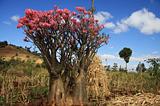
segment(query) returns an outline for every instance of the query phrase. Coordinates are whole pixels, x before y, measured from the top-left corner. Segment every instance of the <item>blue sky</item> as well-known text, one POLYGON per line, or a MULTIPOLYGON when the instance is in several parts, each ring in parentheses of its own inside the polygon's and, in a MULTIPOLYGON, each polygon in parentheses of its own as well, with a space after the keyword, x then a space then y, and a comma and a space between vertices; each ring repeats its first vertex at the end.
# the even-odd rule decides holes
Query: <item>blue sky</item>
MULTIPOLYGON (((160 57, 160 19, 160 0, 95 0, 95 4, 96 10, 95 17, 100 20, 98 21, 106 26, 103 32, 110 34, 109 44, 99 49, 98 54, 102 57, 103 63, 112 65, 115 62, 123 66, 125 65, 123 60, 119 59, 118 52, 124 47, 130 47, 133 51, 132 58, 130 59, 129 68, 133 68, 137 65, 139 61, 143 61, 145 59, 153 57, 160 57), (107 58, 107 62, 103 62, 106 60, 107 58)), ((76 6, 82 6, 88 9, 91 7, 91 0, 0 0, 0 41, 6 40, 10 43, 21 46, 25 46, 30 44, 23 42, 24 35, 22 30, 16 28, 18 18, 24 16, 24 9, 29 8, 40 10, 48 10, 52 9, 56 5, 62 8, 68 8, 74 11, 76 6)))

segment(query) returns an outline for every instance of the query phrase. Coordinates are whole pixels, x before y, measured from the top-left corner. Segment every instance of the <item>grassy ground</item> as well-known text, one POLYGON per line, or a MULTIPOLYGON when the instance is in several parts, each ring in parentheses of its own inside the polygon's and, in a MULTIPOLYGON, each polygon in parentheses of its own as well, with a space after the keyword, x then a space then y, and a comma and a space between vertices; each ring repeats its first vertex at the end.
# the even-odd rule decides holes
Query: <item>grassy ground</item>
POLYGON ((107 72, 108 75, 110 80, 109 88, 111 92, 119 94, 124 95, 128 94, 126 95, 140 93, 146 92, 145 93, 151 92, 152 93, 158 93, 160 89, 159 83, 157 86, 156 82, 157 82, 156 78, 153 78, 155 77, 149 75, 149 73, 143 73, 127 72, 129 73, 121 72, 107 72))
MULTIPOLYGON (((0 60, 0 106, 12 105, 17 104, 27 104, 39 99, 45 99, 48 93, 48 75, 47 71, 44 67, 43 65, 35 64, 35 62, 30 60, 26 61, 26 62, 18 60, 12 59, 12 60, 5 62, 7 61, 0 60)), ((107 74, 109 78, 109 88, 111 92, 111 97, 118 95, 133 95, 139 93, 153 93, 158 94, 160 89, 160 84, 156 85, 156 79, 148 74, 149 73, 141 73, 143 74, 138 73, 134 73, 114 72, 110 72, 106 71, 107 74)))

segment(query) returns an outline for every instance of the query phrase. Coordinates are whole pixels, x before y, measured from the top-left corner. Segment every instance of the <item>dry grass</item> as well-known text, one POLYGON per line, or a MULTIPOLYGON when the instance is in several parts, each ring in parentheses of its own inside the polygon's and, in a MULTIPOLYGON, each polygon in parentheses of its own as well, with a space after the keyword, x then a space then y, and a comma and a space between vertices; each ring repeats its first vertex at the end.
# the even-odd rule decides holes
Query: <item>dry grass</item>
POLYGON ((155 94, 159 92, 160 88, 156 83, 157 82, 156 78, 153 78, 155 77, 149 75, 149 73, 141 73, 143 74, 131 72, 130 73, 118 72, 107 72, 108 75, 110 80, 109 81, 109 88, 112 93, 119 95, 132 95, 138 93, 146 93, 150 92, 155 93, 155 94))
POLYGON ((0 48, 1 53, 0 51, 0 57, 4 57, 6 61, 7 60, 8 61, 12 58, 16 59, 19 58, 19 59, 27 61, 29 59, 35 60, 37 64, 38 63, 42 63, 42 61, 38 56, 34 55, 31 53, 27 51, 23 48, 22 48, 15 46, 7 45, 9 46, 6 46, 2 48, 0 48))
MULTIPOLYGON (((88 76, 88 82, 90 82, 88 87, 88 91, 92 91, 93 92, 88 92, 89 98, 91 93, 92 95, 92 100, 94 101, 90 101, 96 106, 100 104, 106 104, 106 103, 110 106, 135 106, 133 105, 128 105, 125 100, 130 101, 134 104, 138 103, 142 103, 146 104, 151 101, 157 101, 152 103, 152 104, 156 104, 160 97, 154 94, 158 94, 158 88, 160 91, 160 87, 156 86, 155 84, 156 80, 147 73, 139 74, 135 73, 113 72, 106 72, 98 59, 95 59, 95 60, 91 66, 90 65, 88 76), (147 95, 149 95, 148 92, 152 93, 151 98, 153 98, 154 99, 143 98, 147 95), (109 98, 107 97, 109 93, 110 90, 111 94, 110 96, 109 94, 109 98), (122 101, 122 105, 118 105, 120 100, 121 103, 122 101), (141 93, 140 95, 136 95, 137 93, 141 93), (104 99, 109 99, 107 100, 109 101, 104 101, 104 99), (111 100, 109 100, 110 97, 111 100), (108 88, 109 85, 109 90, 108 88)), ((44 103, 46 97, 48 93, 48 74, 46 69, 40 65, 35 64, 33 61, 21 62, 17 62, 18 60, 17 61, 13 61, 2 70, 0 70, 0 106, 13 105, 15 104, 21 106, 27 104, 31 104, 33 105, 32 106, 36 106, 35 104, 41 104, 42 104, 42 100, 44 103)), ((149 105, 143 105, 146 106, 151 106, 149 105)), ((142 105, 138 105, 136 106, 140 106, 142 105)))

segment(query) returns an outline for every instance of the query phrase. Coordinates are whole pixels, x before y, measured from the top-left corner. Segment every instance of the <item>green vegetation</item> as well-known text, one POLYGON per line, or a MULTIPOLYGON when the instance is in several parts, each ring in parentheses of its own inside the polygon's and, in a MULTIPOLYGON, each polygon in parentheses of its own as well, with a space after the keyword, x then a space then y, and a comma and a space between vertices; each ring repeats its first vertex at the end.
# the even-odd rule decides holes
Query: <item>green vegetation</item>
POLYGON ((6 41, 2 41, 4 42, 0 42, 0 48, 4 47, 8 45, 8 42, 6 41))

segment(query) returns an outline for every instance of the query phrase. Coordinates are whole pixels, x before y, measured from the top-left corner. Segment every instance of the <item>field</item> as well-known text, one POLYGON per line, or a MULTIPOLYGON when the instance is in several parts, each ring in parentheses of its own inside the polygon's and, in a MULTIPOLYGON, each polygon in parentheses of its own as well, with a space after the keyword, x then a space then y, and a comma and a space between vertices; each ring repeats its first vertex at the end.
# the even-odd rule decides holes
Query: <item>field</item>
MULTIPOLYGON (((10 56, 11 58, 6 60, 6 58, 1 58, 0 61, 0 106, 34 106, 38 106, 42 105, 43 106, 47 103, 48 87, 48 79, 49 79, 47 71, 44 64, 39 64, 37 63, 35 58, 38 58, 32 54, 27 52, 23 49, 21 50, 24 51, 19 53, 22 55, 14 56, 10 56), (25 55, 29 55, 29 57, 35 57, 32 59, 29 58, 27 59, 18 58, 21 56, 25 57, 25 55)), ((160 104, 160 82, 158 82, 156 78, 152 76, 148 73, 147 72, 143 73, 128 72, 108 71, 106 70, 105 72, 107 76, 108 86, 110 92, 110 96, 106 97, 106 101, 96 101, 96 100, 91 104, 96 106, 104 104, 108 106, 136 106, 134 105, 141 106, 159 106, 160 104)), ((11 54, 15 53, 16 48, 12 47, 12 53, 9 54, 11 54)), ((2 50, 4 50, 4 51, 9 48, 8 47, 2 50)), ((2 51, 1 54, 2 56, 2 51)))
MULTIPOLYGON (((37 64, 33 61, 29 60, 25 62, 24 61, 16 60, 13 59, 8 62, 5 63, 6 66, 3 66, 3 69, 1 69, 0 78, 0 105, 4 106, 9 105, 17 105, 15 106, 27 105, 27 104, 35 106, 43 103, 41 103, 41 102, 45 103, 48 92, 48 75, 47 71, 43 65, 39 65, 37 64)), ((160 99, 159 90, 160 86, 156 84, 156 80, 147 73, 137 74, 139 73, 134 73, 114 72, 110 72, 106 71, 107 75, 108 75, 109 85, 109 89, 111 93, 106 102, 107 104, 112 106, 114 104, 123 104, 119 106, 123 106, 125 104, 131 103, 133 104, 137 103, 150 104, 145 106, 149 106, 152 104, 154 105, 159 103, 160 105, 160 99)))

